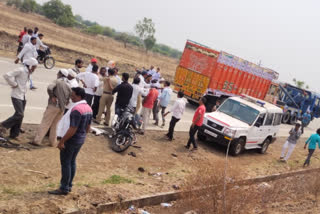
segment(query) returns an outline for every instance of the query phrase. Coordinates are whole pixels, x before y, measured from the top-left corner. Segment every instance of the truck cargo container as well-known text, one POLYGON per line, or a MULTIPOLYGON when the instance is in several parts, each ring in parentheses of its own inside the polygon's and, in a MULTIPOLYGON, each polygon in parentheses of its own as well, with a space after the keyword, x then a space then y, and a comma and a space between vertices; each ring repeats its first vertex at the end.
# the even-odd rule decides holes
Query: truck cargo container
POLYGON ((183 91, 190 102, 197 102, 202 96, 207 95, 209 100, 209 105, 207 106, 207 110, 214 105, 217 99, 224 98, 237 95, 244 94, 260 99, 264 99, 273 80, 278 78, 278 73, 270 69, 262 67, 233 55, 222 51, 219 52, 210 48, 195 42, 188 40, 187 42, 178 67, 177 67, 174 81, 175 85, 175 91, 183 91))

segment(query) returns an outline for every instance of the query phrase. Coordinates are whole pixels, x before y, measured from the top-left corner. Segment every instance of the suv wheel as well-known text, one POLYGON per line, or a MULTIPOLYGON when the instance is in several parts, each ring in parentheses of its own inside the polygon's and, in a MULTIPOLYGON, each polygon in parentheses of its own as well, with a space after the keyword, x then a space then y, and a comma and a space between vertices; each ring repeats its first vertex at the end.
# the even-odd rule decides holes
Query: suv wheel
POLYGON ((237 141, 233 142, 231 142, 230 149, 230 151, 233 156, 237 156, 238 155, 243 151, 245 143, 245 140, 243 138, 239 138, 237 141))
POLYGON ((263 143, 260 150, 258 151, 262 154, 265 154, 271 141, 270 140, 268 137, 263 143))

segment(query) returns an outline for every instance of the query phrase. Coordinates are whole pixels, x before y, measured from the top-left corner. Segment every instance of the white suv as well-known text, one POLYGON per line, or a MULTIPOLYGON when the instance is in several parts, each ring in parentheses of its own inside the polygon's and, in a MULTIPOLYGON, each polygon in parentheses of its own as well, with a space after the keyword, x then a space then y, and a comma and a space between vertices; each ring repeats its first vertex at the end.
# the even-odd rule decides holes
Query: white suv
POLYGON ((227 146, 231 138, 230 151, 232 155, 238 155, 245 149, 259 149, 260 153, 264 154, 267 150, 270 143, 274 142, 281 123, 283 111, 281 108, 261 100, 245 95, 238 97, 231 97, 224 101, 222 105, 215 112, 207 113, 205 115, 203 125, 198 132, 198 139, 205 141, 206 140, 210 140, 210 142, 218 143, 227 146))

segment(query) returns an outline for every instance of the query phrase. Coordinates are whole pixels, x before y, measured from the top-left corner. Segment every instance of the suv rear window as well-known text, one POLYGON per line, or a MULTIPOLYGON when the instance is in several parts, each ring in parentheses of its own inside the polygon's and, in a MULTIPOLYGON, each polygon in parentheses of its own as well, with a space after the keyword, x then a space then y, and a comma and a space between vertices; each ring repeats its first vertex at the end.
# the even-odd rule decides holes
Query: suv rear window
POLYGON ((275 117, 273 124, 274 126, 282 124, 281 123, 282 114, 281 113, 277 113, 276 112, 275 117))
POLYGON ((265 124, 263 125, 268 126, 272 125, 274 114, 275 113, 268 113, 266 118, 265 123, 265 124))

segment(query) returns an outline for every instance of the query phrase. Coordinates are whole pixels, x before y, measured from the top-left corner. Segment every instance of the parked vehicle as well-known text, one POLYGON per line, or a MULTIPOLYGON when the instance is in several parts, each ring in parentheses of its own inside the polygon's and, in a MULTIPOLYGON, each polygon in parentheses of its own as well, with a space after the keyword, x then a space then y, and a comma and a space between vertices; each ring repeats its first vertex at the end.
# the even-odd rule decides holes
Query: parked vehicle
POLYGON ((278 73, 270 69, 262 67, 222 51, 219 52, 210 48, 192 41, 188 40, 183 53, 178 67, 177 67, 174 81, 175 85, 175 91, 183 91, 189 102, 197 103, 200 98, 205 94, 211 97, 208 97, 210 107, 206 107, 211 110, 211 106, 215 105, 216 99, 224 99, 228 97, 237 95, 244 94, 261 99, 264 99, 273 80, 278 78, 278 73))
POLYGON ((283 123, 293 124, 297 122, 297 120, 301 120, 301 116, 307 111, 310 111, 312 120, 320 117, 320 95, 314 92, 304 89, 299 88, 295 86, 285 83, 273 83, 269 90, 269 91, 266 97, 266 100, 275 104, 284 110, 284 114, 282 120, 283 123))
POLYGON ((198 139, 227 146, 231 140, 230 151, 232 155, 238 155, 245 149, 258 149, 260 153, 264 154, 267 150, 270 144, 275 141, 277 133, 280 127, 282 114, 282 109, 274 105, 258 99, 248 96, 243 96, 239 97, 231 97, 225 100, 215 112, 207 113, 205 115, 203 125, 198 132, 198 139))
POLYGON ((50 57, 51 52, 49 48, 48 47, 45 51, 45 53, 44 57, 38 56, 37 59, 39 64, 44 64, 45 68, 50 69, 52 69, 55 65, 55 60, 51 55, 50 57))
POLYGON ((135 143, 136 143, 136 136, 134 130, 135 130, 141 125, 140 122, 137 117, 139 115, 135 115, 135 111, 133 108, 127 107, 125 109, 121 109, 121 112, 120 116, 116 114, 112 122, 112 134, 108 136, 110 137, 108 138, 113 138, 111 149, 117 152, 121 152, 125 151, 128 147, 135 143))

